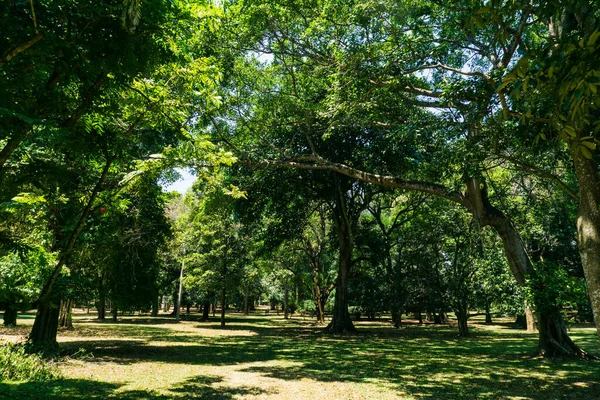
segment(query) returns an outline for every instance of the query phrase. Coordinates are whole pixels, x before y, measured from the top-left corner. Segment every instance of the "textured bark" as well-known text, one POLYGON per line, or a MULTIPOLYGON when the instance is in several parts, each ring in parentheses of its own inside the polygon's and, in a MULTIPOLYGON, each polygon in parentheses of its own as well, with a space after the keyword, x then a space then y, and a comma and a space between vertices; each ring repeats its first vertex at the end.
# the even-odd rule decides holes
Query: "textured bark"
POLYGON ((56 339, 57 335, 59 311, 59 306, 60 300, 47 295, 44 302, 40 302, 37 311, 36 316, 32 330, 29 336, 29 340, 34 350, 48 353, 52 353, 58 351, 58 344, 56 339))
POLYGON ((456 311, 456 315, 458 323, 459 335, 461 337, 469 337, 468 322, 467 324, 468 318, 468 313, 464 310, 459 310, 461 311, 456 311))
POLYGON ((529 332, 535 332, 537 329, 537 325, 536 323, 534 314, 529 306, 526 301, 524 311, 525 309, 526 329, 529 332))
POLYGON ((60 305, 59 320, 59 325, 61 328, 65 328, 70 330, 74 329, 72 322, 72 312, 73 302, 70 298, 66 300, 62 300, 60 305))
POLYGON ((338 183, 336 194, 335 206, 333 210, 334 219, 337 229, 337 233, 339 246, 338 269, 338 274, 336 282, 336 287, 334 307, 332 319, 327 329, 332 332, 337 333, 352 332, 356 330, 350 316, 348 309, 348 285, 350 270, 352 262, 353 244, 352 229, 347 210, 343 191, 338 183))
POLYGON ((587 287, 597 332, 600 337, 600 176, 597 162, 593 159, 587 159, 581 153, 574 150, 572 154, 580 192, 579 210, 577 221, 578 238, 579 250, 586 280, 587 287))

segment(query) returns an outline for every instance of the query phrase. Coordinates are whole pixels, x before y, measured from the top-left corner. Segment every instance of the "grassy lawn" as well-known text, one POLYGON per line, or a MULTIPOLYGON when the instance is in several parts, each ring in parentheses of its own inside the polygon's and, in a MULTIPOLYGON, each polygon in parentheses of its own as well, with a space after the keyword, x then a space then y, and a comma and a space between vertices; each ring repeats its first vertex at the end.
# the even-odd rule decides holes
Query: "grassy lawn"
MULTIPOLYGON (((64 379, 47 383, 0 382, 0 399, 98 399, 113 398, 136 399, 198 398, 207 399, 421 399, 600 399, 600 361, 546 360, 529 357, 536 344, 536 335, 512 329, 505 325, 486 325, 472 321, 472 338, 459 340, 454 327, 408 324, 397 330, 385 321, 358 322, 358 333, 339 336, 328 335, 307 319, 283 320, 282 316, 268 315, 243 316, 231 314, 226 329, 221 329, 217 321, 201 322, 190 320, 177 324, 170 318, 126 317, 119 323, 99 323, 82 314, 75 319, 75 330, 60 332, 61 350, 68 355, 85 348, 80 357, 64 357, 58 364, 64 379)), ((573 339, 589 352, 600 355, 600 344, 593 328, 584 326, 570 329, 573 339)), ((0 337, 11 340, 29 331, 32 318, 22 318, 18 328, 0 328, 0 337)))

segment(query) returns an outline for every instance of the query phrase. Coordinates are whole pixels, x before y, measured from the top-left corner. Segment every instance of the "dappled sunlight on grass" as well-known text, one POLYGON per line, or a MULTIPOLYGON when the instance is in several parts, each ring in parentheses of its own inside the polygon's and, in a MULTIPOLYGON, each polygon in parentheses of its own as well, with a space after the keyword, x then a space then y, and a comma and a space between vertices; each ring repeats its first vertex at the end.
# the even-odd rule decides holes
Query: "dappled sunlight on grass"
MULTIPOLYGON (((221 328, 218 320, 203 322, 189 319, 178 324, 165 318, 155 322, 148 319, 128 320, 113 324, 87 320, 75 321, 76 330, 60 334, 61 347, 65 354, 72 354, 82 347, 89 356, 84 359, 65 358, 59 365, 67 380, 45 384, 37 388, 28 384, 0 384, 0 393, 8 393, 14 398, 58 398, 57 393, 69 393, 70 398, 215 398, 258 398, 287 399, 310 398, 370 398, 374 399, 411 398, 453 398, 600 399, 600 361, 544 360, 530 356, 536 345, 536 335, 503 326, 471 324, 472 338, 458 339, 456 329, 450 326, 406 324, 396 330, 386 321, 358 322, 358 333, 335 336, 325 333, 323 328, 303 319, 284 320, 281 316, 228 316, 226 328, 221 328), (87 387, 105 396, 89 397, 87 387)), ((569 330, 575 341, 592 353, 600 354, 600 344, 593 328, 576 327, 569 330)))

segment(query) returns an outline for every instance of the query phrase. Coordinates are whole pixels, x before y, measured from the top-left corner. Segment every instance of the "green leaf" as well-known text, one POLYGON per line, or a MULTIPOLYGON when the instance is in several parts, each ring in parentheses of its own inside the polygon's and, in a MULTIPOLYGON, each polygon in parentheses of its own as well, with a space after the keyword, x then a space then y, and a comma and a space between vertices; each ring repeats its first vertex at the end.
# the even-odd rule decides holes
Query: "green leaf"
POLYGON ((592 154, 588 148, 584 147, 581 147, 579 148, 583 156, 589 159, 591 159, 592 158, 592 154))

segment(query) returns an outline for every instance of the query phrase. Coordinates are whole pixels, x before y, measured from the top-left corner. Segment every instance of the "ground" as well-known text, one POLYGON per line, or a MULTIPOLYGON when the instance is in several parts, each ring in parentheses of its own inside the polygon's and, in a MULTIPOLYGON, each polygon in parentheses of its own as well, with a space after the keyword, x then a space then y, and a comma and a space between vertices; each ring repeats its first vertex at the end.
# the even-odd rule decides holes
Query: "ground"
MULTIPOLYGON (((357 322, 358 333, 338 336, 327 334, 311 320, 300 317, 285 321, 281 315, 259 313, 247 317, 231 313, 225 329, 221 329, 217 320, 206 322, 189 320, 177 323, 169 317, 125 316, 117 323, 100 323, 82 312, 74 318, 75 330, 58 332, 63 357, 56 363, 64 378, 50 383, 0 382, 0 398, 15 399, 170 399, 420 399, 600 399, 600 361, 545 360, 530 356, 536 345, 536 335, 511 328, 508 323, 486 325, 479 321, 471 321, 472 338, 458 339, 456 328, 449 326, 406 324, 397 330, 386 320, 357 322)), ((579 326, 569 329, 573 339, 589 352, 600 355, 600 343, 592 326, 579 326)), ((0 338, 15 341, 29 332, 33 316, 24 315, 17 328, 0 328, 0 338)))

